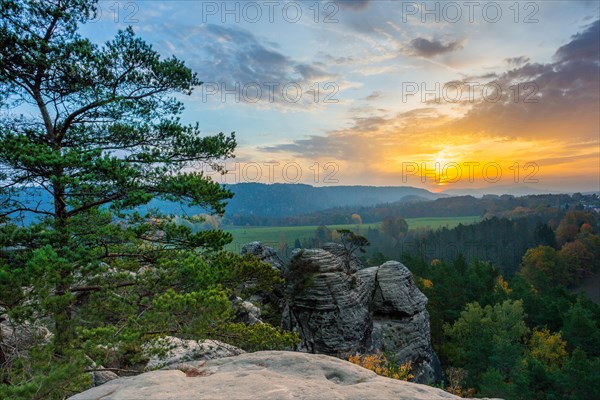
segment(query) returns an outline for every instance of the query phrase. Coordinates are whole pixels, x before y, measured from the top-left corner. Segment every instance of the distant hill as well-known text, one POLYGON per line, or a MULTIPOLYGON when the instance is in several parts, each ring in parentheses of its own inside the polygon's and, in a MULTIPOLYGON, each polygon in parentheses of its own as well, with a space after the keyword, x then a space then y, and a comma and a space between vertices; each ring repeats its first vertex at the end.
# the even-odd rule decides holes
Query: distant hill
MULTIPOLYGON (((302 184, 277 184, 241 183, 227 186, 235 195, 227 204, 225 217, 231 217, 238 215, 260 217, 290 217, 307 214, 337 207, 353 207, 360 206, 364 207, 387 203, 422 201, 438 199, 448 195, 433 193, 421 188, 390 186, 386 187, 366 186, 338 186, 318 187, 302 184)), ((150 207, 155 207, 166 213, 179 214, 183 212, 193 214, 204 212, 198 207, 187 208, 174 203, 154 200, 150 203, 150 207)))
MULTIPOLYGON (((582 207, 599 207, 597 197, 581 195, 576 199, 566 194, 527 195, 523 196, 485 194, 481 197, 474 197, 469 195, 453 196, 443 193, 433 193, 423 189, 411 187, 341 186, 317 187, 301 184, 274 184, 242 183, 228 186, 235 194, 227 205, 224 223, 231 225, 270 226, 290 226, 350 223, 350 216, 354 213, 358 213, 364 223, 377 222, 388 216, 400 216, 404 218, 480 216, 490 211, 498 215, 518 207, 534 209, 539 206, 552 207, 563 209, 571 204, 583 201, 582 207), (592 199, 584 201, 583 196, 592 199)), ((140 207, 139 211, 143 212, 148 208, 155 208, 164 214, 189 215, 206 213, 201 207, 185 207, 177 203, 159 200, 153 200, 148 206, 140 207)), ((22 202, 43 210, 52 210, 51 199, 49 193, 39 188, 30 188, 20 194, 19 198, 22 202)), ((25 215, 25 224, 35 221, 35 215, 25 215)))
POLYGON ((598 195, 566 194, 549 194, 520 196, 487 194, 479 198, 472 196, 463 196, 443 197, 432 200, 425 200, 421 197, 411 196, 405 196, 400 202, 393 202, 383 203, 372 206, 341 206, 297 216, 271 217, 260 217, 253 215, 226 215, 227 223, 238 226, 291 226, 352 224, 352 215, 356 213, 360 216, 362 223, 370 223, 379 222, 386 218, 400 217, 405 218, 446 217, 493 216, 510 218, 526 215, 535 214, 553 209, 562 211, 572 208, 583 210, 592 210, 600 209, 600 201, 598 195))
MULTIPOLYGON (((363 186, 340 186, 318 187, 301 184, 275 184, 242 183, 228 186, 235 194, 234 198, 230 200, 226 208, 226 216, 243 215, 262 217, 279 217, 303 215, 336 207, 372 206, 385 203, 409 202, 431 200, 447 196, 448 195, 433 193, 421 188, 389 186, 385 187, 363 186)), ((41 210, 51 210, 51 198, 49 193, 39 188, 29 188, 21 193, 19 197, 21 201, 41 210)), ((164 214, 197 214, 207 212, 200 207, 184 207, 177 203, 159 200, 154 200, 147 206, 141 207, 139 211, 149 208, 156 208, 164 214)), ((24 215, 25 224, 35 221, 35 214, 24 215)))
POLYGON ((388 203, 436 199, 447 195, 433 193, 426 190, 412 187, 401 187, 389 186, 385 187, 365 186, 339 186, 317 187, 301 184, 274 184, 243 183, 229 186, 235 194, 234 198, 228 203, 226 215, 243 214, 270 217, 295 216, 336 207, 353 206, 371 206, 384 203, 388 203))
POLYGON ((454 196, 465 196, 467 195, 477 197, 481 197, 485 195, 502 195, 506 194, 516 196, 521 196, 543 194, 560 194, 565 193, 560 191, 544 189, 529 186, 517 185, 494 185, 486 187, 480 188, 451 189, 441 192, 447 195, 454 196))

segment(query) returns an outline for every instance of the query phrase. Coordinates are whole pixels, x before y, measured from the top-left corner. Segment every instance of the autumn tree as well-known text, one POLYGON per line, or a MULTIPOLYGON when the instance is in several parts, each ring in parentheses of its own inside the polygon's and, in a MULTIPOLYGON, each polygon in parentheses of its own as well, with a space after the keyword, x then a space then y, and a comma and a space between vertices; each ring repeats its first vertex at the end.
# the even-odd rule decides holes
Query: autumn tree
POLYGON ((560 245, 575 240, 581 229, 583 227, 585 231, 593 231, 593 227, 596 226, 597 218, 591 213, 584 211, 569 211, 560 222, 556 232, 556 236, 557 240, 560 245))
POLYGON ((559 257, 564 264, 571 284, 578 284, 585 278, 589 276, 594 272, 595 264, 594 265, 595 259, 594 254, 587 248, 585 244, 578 240, 566 243, 558 253, 559 257))
POLYGON ((556 250, 548 246, 538 246, 527 251, 523 257, 520 273, 529 283, 539 290, 546 290, 563 285, 570 284, 570 278, 563 260, 559 256, 556 250))

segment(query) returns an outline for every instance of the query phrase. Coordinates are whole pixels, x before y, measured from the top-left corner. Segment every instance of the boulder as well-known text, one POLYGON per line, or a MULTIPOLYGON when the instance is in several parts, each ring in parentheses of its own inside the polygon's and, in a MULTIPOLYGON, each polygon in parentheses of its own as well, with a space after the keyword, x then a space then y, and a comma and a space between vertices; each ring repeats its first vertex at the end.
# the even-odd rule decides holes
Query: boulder
POLYGON ((10 365, 13 361, 23 357, 33 346, 44 343, 48 343, 52 339, 53 335, 48 328, 40 322, 36 323, 17 323, 11 320, 4 314, 0 314, 0 364, 10 365))
POLYGON ((130 400, 233 399, 261 400, 278 399, 375 399, 418 400, 461 399, 437 388, 378 376, 373 372, 348 362, 328 356, 293 352, 266 351, 201 362, 196 361, 181 366, 177 369, 151 371, 137 376, 117 379, 73 396, 70 400, 130 400))
MULTIPOLYGON (((251 325, 258 323, 262 323, 264 322, 260 319, 261 315, 261 309, 249 301, 244 300, 239 297, 237 297, 233 300, 233 304, 237 307, 237 320, 246 324, 251 325)), ((256 301, 264 301, 264 299, 255 297, 256 301)))
POLYGON ((95 371, 91 372, 92 380, 92 384, 94 387, 102 385, 112 380, 119 379, 119 376, 115 373, 111 371, 102 370, 100 371, 95 371))
POLYGON ((273 248, 264 245, 260 242, 256 241, 244 245, 241 250, 241 255, 249 254, 253 255, 262 261, 267 263, 279 270, 282 271, 284 267, 284 263, 273 248))
POLYGON ((427 298, 416 286, 412 278, 412 273, 402 263, 395 261, 389 261, 377 267, 375 278, 375 291, 373 301, 374 312, 380 314, 402 317, 414 315, 426 309, 427 298))

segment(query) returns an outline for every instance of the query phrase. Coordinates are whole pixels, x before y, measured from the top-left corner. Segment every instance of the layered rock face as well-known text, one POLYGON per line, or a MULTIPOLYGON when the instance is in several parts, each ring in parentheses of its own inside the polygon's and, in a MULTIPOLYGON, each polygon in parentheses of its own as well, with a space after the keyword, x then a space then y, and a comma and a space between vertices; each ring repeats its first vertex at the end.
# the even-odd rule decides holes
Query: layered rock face
POLYGON ((429 315, 426 309, 427 298, 415 285, 410 271, 402 264, 396 261, 389 261, 375 268, 375 291, 373 299, 373 326, 370 351, 382 350, 392 353, 400 362, 412 361, 414 368, 414 380, 418 382, 438 382, 441 378, 441 366, 431 344, 429 315))
POLYGON ((103 385, 73 396, 70 400, 125 400, 236 399, 258 400, 279 399, 358 399, 432 400, 460 398, 436 388, 378 376, 373 372, 348 362, 327 356, 292 352, 265 351, 206 361, 196 361, 185 364, 171 365, 164 369, 146 373, 136 376, 113 380, 103 385))
POLYGON ((283 329, 297 330, 303 341, 300 349, 312 353, 319 353, 342 357, 368 345, 372 328, 372 314, 369 308, 374 287, 374 280, 360 279, 348 272, 341 258, 323 249, 311 249, 298 251, 291 260, 288 277, 288 306, 283 318, 283 329))
POLYGON ((429 316, 426 310, 427 299, 415 285, 410 271, 401 263, 394 261, 387 262, 377 267, 364 268, 357 259, 347 257, 342 246, 331 244, 322 249, 299 250, 293 256, 287 269, 288 287, 288 302, 283 318, 283 328, 298 331, 302 339, 299 350, 330 355, 345 358, 350 354, 384 352, 392 354, 399 363, 412 362, 416 382, 439 382, 441 378, 441 368, 431 345, 429 316))

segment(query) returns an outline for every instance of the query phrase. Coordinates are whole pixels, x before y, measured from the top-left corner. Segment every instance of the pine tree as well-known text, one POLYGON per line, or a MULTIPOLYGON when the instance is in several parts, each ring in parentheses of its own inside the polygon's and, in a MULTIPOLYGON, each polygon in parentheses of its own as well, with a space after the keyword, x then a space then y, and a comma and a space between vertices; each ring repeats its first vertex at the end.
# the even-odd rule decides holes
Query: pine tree
POLYGON ((232 193, 197 170, 202 162, 219 169, 216 161, 232 156, 236 145, 234 134, 201 135, 197 124, 189 126, 180 122, 183 105, 175 96, 188 95, 202 82, 180 59, 162 57, 129 27, 104 45, 97 45, 80 35, 77 27, 95 15, 96 1, 72 0, 0 0, 0 103, 7 106, 0 119, 0 247, 0 315, 14 323, 43 323, 53 332, 50 341, 38 340, 26 355, 0 354, 5 361, 0 374, 0 397, 31 398, 62 398, 74 392, 89 360, 135 368, 141 363, 141 345, 157 335, 174 334, 195 338, 211 332, 217 339, 232 319, 230 296, 242 295, 244 288, 267 291, 281 278, 265 263, 219 252, 232 235, 214 230, 193 231, 169 217, 152 211, 143 216, 136 210, 156 198, 197 206, 220 215, 232 193), (21 216, 38 216, 36 223, 21 226, 16 223, 21 216), (28 117, 17 116, 22 108, 28 109, 28 117))

